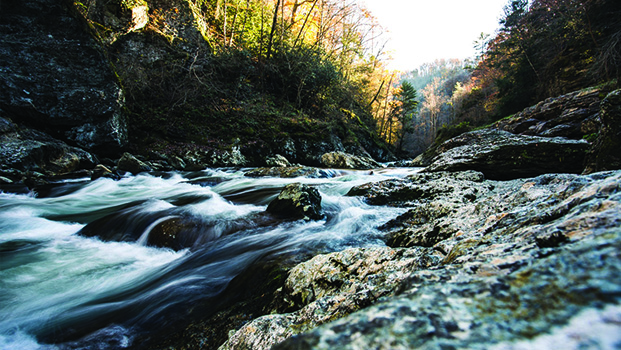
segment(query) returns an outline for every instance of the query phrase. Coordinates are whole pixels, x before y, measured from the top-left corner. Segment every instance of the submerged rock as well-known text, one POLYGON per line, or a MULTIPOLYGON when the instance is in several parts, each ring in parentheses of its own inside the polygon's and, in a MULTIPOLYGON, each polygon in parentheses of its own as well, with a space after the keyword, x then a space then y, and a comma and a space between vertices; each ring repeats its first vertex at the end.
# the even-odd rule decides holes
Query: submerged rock
POLYGON ((267 212, 271 213, 278 216, 294 219, 321 219, 323 216, 321 212, 321 196, 318 190, 310 186, 298 183, 294 183, 285 186, 277 198, 270 202, 267 208, 267 212))
POLYGON ((358 156, 342 152, 331 152, 321 155, 321 165, 327 168, 350 169, 359 169, 363 170, 370 169, 379 168, 382 166, 371 158, 367 157, 358 156))
POLYGON ((474 170, 482 172, 488 179, 510 179, 530 177, 548 173, 581 173, 589 144, 583 140, 572 140, 558 137, 550 138, 516 135, 503 131, 487 129, 465 133, 447 141, 440 146, 441 153, 432 160, 430 165, 423 170, 427 172, 474 170))
POLYGON ((504 181, 483 180, 481 173, 471 172, 452 173, 421 173, 401 180, 361 186, 368 199, 380 194, 383 203, 409 207, 410 211, 383 226, 395 246, 407 246, 411 248, 358 248, 316 257, 292 269, 283 288, 283 300, 291 305, 291 313, 262 316, 237 330, 221 348, 290 349, 369 349, 387 347, 398 349, 427 348, 536 348, 553 349, 564 343, 574 349, 584 345, 621 341, 619 324, 615 321, 621 314, 618 304, 621 297, 621 171, 599 173, 587 176, 570 174, 548 174, 533 178, 504 181), (390 198, 390 192, 398 193, 403 186, 411 189, 415 196, 390 198), (580 337, 573 336, 576 329, 580 329, 580 337))

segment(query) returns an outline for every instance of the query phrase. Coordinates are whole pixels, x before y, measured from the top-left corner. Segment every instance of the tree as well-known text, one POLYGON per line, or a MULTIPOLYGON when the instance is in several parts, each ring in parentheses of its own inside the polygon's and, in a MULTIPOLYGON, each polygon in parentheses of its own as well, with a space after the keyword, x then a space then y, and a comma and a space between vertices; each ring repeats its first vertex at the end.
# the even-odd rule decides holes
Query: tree
POLYGON ((396 138, 397 150, 400 151, 402 147, 405 134, 411 132, 413 128, 412 122, 418 107, 419 102, 417 100, 417 92, 409 82, 403 81, 394 96, 396 102, 394 107, 390 113, 398 124, 398 131, 396 134, 396 138))

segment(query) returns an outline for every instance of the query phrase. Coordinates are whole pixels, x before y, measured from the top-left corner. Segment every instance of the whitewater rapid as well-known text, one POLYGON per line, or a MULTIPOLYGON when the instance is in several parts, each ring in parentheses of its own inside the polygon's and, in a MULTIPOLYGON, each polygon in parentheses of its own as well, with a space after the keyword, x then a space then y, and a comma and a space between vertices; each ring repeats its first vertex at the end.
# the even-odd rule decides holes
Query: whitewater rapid
POLYGON ((79 179, 56 184, 46 195, 0 193, 0 339, 0 349, 113 349, 130 347, 136 334, 146 329, 161 328, 182 314, 194 302, 217 296, 235 276, 259 260, 286 254, 331 252, 354 246, 383 245, 382 234, 377 227, 402 213, 403 209, 368 205, 359 198, 345 196, 351 187, 365 183, 407 176, 418 169, 381 169, 373 171, 327 171, 327 178, 254 178, 243 176, 246 170, 208 169, 202 172, 149 174, 125 177, 117 181, 104 178, 94 181, 79 179), (297 181, 315 187, 320 191, 325 219, 317 221, 277 221, 266 225, 254 224, 255 218, 262 213, 285 185, 297 181), (198 244, 178 251, 148 246, 146 237, 156 224, 174 217, 189 217, 206 227, 198 244), (89 230, 124 231, 132 239, 125 241, 109 241, 77 234, 90 223, 89 230), (106 222, 101 228, 91 223, 106 222))

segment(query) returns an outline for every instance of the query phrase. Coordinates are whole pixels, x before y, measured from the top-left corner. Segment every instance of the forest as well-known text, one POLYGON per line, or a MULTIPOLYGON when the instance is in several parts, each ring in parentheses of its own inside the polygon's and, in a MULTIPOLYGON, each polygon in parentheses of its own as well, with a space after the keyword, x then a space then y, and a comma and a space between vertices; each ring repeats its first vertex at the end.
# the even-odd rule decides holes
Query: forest
POLYGON ((574 0, 510 0, 505 7, 498 32, 493 34, 482 33, 473 43, 478 55, 470 60, 439 60, 422 66, 418 69, 400 75, 399 81, 411 83, 418 91, 420 106, 413 118, 413 124, 403 146, 412 156, 422 152, 435 141, 439 142, 455 135, 511 115, 542 100, 589 87, 604 84, 619 85, 621 70, 621 2, 605 0, 580 1, 574 0))
POLYGON ((353 0, 187 0, 170 1, 116 0, 111 1, 83 0, 72 3, 104 48, 125 92, 133 147, 139 153, 149 150, 174 151, 183 142, 216 147, 240 145, 245 153, 268 153, 286 140, 304 138, 313 143, 335 134, 346 146, 357 147, 368 140, 402 157, 412 157, 422 152, 433 143, 507 116, 546 98, 604 83, 618 84, 621 56, 621 3, 613 0, 509 0, 505 6, 498 32, 473 38, 477 56, 467 60, 445 59, 429 63, 409 72, 390 71, 387 67, 386 34, 371 12, 353 0))

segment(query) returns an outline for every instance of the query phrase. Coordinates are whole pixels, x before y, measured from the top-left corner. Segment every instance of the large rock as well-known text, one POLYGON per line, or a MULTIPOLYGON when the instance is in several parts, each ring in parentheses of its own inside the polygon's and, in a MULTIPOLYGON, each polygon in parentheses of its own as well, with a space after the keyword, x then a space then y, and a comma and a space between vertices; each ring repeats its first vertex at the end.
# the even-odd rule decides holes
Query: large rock
POLYGON ((608 95, 602 102, 600 118, 602 125, 597 139, 592 149, 589 153, 587 166, 584 172, 589 173, 597 171, 617 169, 621 169, 621 90, 616 90, 608 95))
POLYGON ((585 136, 597 132, 599 128, 600 95, 604 92, 596 88, 591 88, 556 97, 549 98, 514 115, 494 123, 491 128, 507 131, 516 134, 550 137, 565 137, 575 139, 581 139, 585 136))
POLYGON ((585 140, 574 140, 558 137, 551 138, 532 136, 515 135, 508 132, 490 129, 484 129, 465 133, 447 141, 441 145, 442 152, 432 160, 431 164, 423 170, 427 172, 474 170, 482 172, 488 179, 510 179, 530 177, 548 173, 582 173, 586 154, 590 146, 585 140))
MULTIPOLYGON (((502 119, 492 124, 488 129, 507 131, 513 134, 546 137, 563 137, 576 140, 589 139, 598 133, 601 124, 600 117, 600 106, 601 96, 607 90, 596 88, 590 88, 555 97, 549 98, 508 117, 502 119)), ((434 158, 448 149, 445 144, 435 143, 406 166, 424 167, 429 166, 434 158)))
POLYGON ((251 177, 269 177, 292 178, 298 177, 317 178, 327 178, 332 177, 332 174, 326 170, 312 167, 301 166, 279 167, 255 168, 244 173, 244 176, 251 177))
POLYGON ((321 219, 323 216, 321 212, 321 196, 317 189, 300 183, 294 183, 286 185, 276 199, 275 199, 267 206, 267 212, 282 217, 294 219, 321 219))
POLYGON ((321 162, 322 166, 327 168, 350 169, 370 169, 379 168, 382 166, 371 158, 367 157, 358 156, 342 152, 330 152, 322 155, 321 158, 321 162))
POLYGON ((453 232, 434 243, 426 241, 407 248, 358 248, 316 257, 299 265, 291 271, 283 288, 284 299, 300 309, 288 314, 274 314, 258 318, 232 333, 222 349, 246 348, 267 349, 369 349, 389 347, 396 349, 424 348, 523 349, 579 348, 598 343, 600 348, 613 348, 621 339, 619 326, 621 289, 621 213, 621 171, 589 175, 557 174, 507 181, 483 180, 473 172, 451 174, 443 181, 444 174, 420 174, 401 180, 403 185, 425 184, 428 194, 415 196, 406 202, 400 197, 395 204, 410 206, 412 212, 385 225, 387 230, 399 230, 404 226, 452 226, 453 232), (425 213, 424 208, 436 208, 432 214, 425 213))
POLYGON ((131 154, 126 151, 122 156, 117 162, 117 166, 119 170, 128 171, 133 174, 137 174, 143 172, 148 172, 152 170, 150 166, 137 158, 131 154))
POLYGON ((53 176, 67 173, 82 169, 92 169, 98 160, 89 153, 81 149, 70 146, 42 132, 19 126, 8 119, 0 117, 0 166, 2 170, 14 169, 17 175, 21 172, 37 172, 49 176, 53 176))
POLYGON ((221 350, 243 348, 260 350, 269 349, 275 344, 299 333, 310 330, 335 318, 339 318, 372 304, 382 297, 393 295, 399 285, 414 271, 440 263, 439 255, 430 250, 420 249, 393 249, 385 247, 376 248, 353 248, 340 252, 317 256, 312 259, 297 266, 290 271, 283 290, 285 300, 291 303, 297 311, 287 314, 280 314, 263 316, 245 325, 232 335, 227 342, 220 347, 221 350))
POLYGON ((14 120, 47 132, 53 136, 75 144, 83 148, 106 154, 114 154, 127 143, 127 129, 123 110, 124 98, 116 77, 103 55, 97 48, 97 44, 87 32, 84 24, 71 16, 61 0, 3 0, 0 15, 0 99, 0 105, 14 120))

